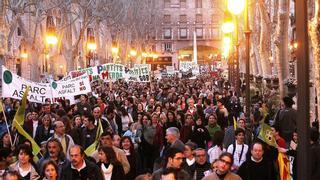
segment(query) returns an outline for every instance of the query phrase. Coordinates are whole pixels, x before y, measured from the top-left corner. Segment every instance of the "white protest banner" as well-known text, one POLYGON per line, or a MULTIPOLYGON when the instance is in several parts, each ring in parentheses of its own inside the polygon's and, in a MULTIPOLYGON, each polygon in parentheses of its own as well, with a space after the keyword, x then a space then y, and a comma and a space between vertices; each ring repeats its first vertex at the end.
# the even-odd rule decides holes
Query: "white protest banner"
POLYGON ((179 70, 183 72, 187 72, 191 70, 193 75, 198 75, 200 74, 199 65, 195 64, 195 63, 190 61, 186 61, 182 62, 180 60, 180 66, 179 70))
POLYGON ((95 81, 99 79, 102 79, 106 81, 112 81, 125 78, 124 77, 125 71, 125 66, 124 66, 120 64, 109 63, 101 65, 100 65, 83 69, 72 71, 69 74, 73 77, 77 77, 86 73, 88 74, 90 82, 91 81, 95 81))
POLYGON ((147 67, 149 72, 150 70, 151 72, 151 64, 134 64, 134 68, 142 68, 147 67))
POLYGON ((129 81, 142 82, 150 82, 150 71, 149 71, 147 66, 141 66, 139 67, 135 67, 129 70, 128 75, 129 73, 129 79, 128 79, 129 81))
POLYGON ((55 81, 51 83, 52 91, 52 96, 55 97, 67 97, 74 96, 82 94, 86 94, 89 92, 91 92, 91 88, 89 78, 87 75, 88 74, 85 74, 78 77, 65 81, 55 81))
POLYGON ((9 70, 3 66, 2 67, 2 97, 8 97, 16 99, 22 99, 22 97, 27 86, 30 86, 30 90, 28 94, 28 100, 31 102, 41 103, 45 103, 45 100, 49 98, 50 99, 52 98, 52 94, 51 90, 50 85, 49 83, 38 83, 27 80, 13 73, 9 70))
POLYGON ((168 74, 175 74, 175 71, 173 66, 166 66, 167 75, 168 74))

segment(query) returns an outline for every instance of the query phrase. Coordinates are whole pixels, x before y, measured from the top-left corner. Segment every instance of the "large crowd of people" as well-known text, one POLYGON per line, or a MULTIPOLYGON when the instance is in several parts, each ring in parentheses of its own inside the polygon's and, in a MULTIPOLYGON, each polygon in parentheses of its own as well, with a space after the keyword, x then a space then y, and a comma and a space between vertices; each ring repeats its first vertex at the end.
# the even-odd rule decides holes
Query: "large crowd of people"
MULTIPOLYGON (((120 80, 113 82, 103 82, 99 81, 92 84, 93 93, 77 97, 77 103, 72 105, 66 100, 61 100, 56 103, 50 103, 40 104, 28 102, 25 108, 25 119, 22 127, 35 141, 41 148, 41 153, 34 156, 31 142, 20 134, 16 136, 17 132, 11 126, 17 110, 21 105, 21 101, 8 98, 3 100, 3 111, 0 115, 0 178, 11 180, 15 179, 32 180, 36 179, 59 180, 79 179, 84 180, 139 180, 143 179, 196 180, 240 180, 271 180, 282 179, 283 171, 279 163, 279 154, 283 154, 290 161, 289 177, 296 179, 297 167, 298 135, 296 131, 297 111, 291 107, 295 102, 289 97, 283 98, 279 107, 274 105, 271 101, 271 93, 257 93, 252 97, 251 118, 245 119, 243 104, 244 100, 241 94, 237 95, 227 81, 222 78, 213 78, 209 76, 200 76, 195 79, 190 79, 174 77, 151 81, 147 83, 127 82, 120 80), (271 136, 276 140, 277 148, 270 145, 258 138, 261 123, 266 123, 272 127, 271 136), (93 152, 89 153, 85 150, 92 146, 98 140, 93 152)), ((310 139, 311 143, 312 162, 310 166, 313 179, 320 179, 320 157, 319 132, 316 126, 311 129, 310 139)))

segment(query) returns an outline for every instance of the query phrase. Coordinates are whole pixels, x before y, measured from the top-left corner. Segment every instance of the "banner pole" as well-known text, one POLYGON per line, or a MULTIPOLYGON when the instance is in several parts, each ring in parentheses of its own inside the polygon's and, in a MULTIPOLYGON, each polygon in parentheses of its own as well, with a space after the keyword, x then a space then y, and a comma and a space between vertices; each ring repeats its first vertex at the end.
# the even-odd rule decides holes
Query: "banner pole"
MULTIPOLYGON (((12 138, 11 137, 11 133, 9 129, 9 125, 8 124, 7 119, 3 106, 3 104, 1 104, 2 112, 3 113, 6 125, 8 134, 9 134, 9 136, 11 147, 13 147, 12 138)), ((0 103, 2 103, 1 101, 0 103)))

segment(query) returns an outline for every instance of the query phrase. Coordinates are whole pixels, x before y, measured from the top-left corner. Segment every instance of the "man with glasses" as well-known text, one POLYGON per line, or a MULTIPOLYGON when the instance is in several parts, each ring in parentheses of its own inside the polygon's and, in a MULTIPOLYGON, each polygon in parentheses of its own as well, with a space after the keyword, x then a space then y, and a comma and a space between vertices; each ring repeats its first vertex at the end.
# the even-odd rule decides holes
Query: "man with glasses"
POLYGON ((231 167, 233 163, 233 158, 232 154, 228 153, 229 152, 224 152, 219 156, 217 168, 213 173, 209 175, 204 177, 202 180, 219 180, 223 179, 234 180, 241 180, 241 177, 231 172, 231 167))
POLYGON ((195 173, 193 177, 195 177, 196 180, 200 180, 206 175, 203 173, 211 169, 210 163, 207 162, 206 151, 206 150, 202 148, 199 148, 195 150, 196 161, 195 166, 195 173))
POLYGON ((251 151, 251 158, 246 160, 240 167, 237 173, 239 174, 242 179, 249 180, 257 180, 255 179, 264 180, 272 180, 277 179, 277 175, 275 169, 274 170, 274 165, 272 161, 268 161, 267 159, 263 158, 264 151, 263 146, 263 144, 259 142, 256 142, 252 144, 251 151))
POLYGON ((184 159, 184 155, 183 152, 176 148, 169 148, 167 151, 165 158, 165 162, 166 166, 162 168, 159 169, 152 174, 152 180, 157 180, 161 179, 161 175, 166 171, 166 169, 172 168, 177 170, 177 179, 189 180, 189 179, 191 180, 191 178, 187 172, 185 170, 181 169, 181 165, 182 165, 184 159))

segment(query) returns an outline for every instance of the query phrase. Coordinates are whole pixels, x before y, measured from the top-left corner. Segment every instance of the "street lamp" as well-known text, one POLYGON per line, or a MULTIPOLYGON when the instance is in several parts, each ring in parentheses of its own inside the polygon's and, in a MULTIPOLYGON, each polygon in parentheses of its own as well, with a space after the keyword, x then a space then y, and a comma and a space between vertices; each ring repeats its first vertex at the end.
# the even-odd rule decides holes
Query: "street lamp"
POLYGON ((94 64, 90 62, 93 60, 95 54, 96 48, 97 50, 97 45, 95 41, 94 33, 93 28, 87 28, 87 47, 88 51, 87 56, 88 61, 87 62, 87 67, 88 67, 92 64, 94 64))
POLYGON ((136 58, 137 52, 137 51, 133 49, 131 49, 129 53, 130 61, 130 66, 133 67, 133 63, 135 56, 136 58))
POLYGON ((246 112, 246 117, 249 123, 250 121, 251 123, 250 116, 250 108, 251 104, 250 99, 250 39, 251 31, 249 25, 248 6, 248 0, 228 0, 227 2, 228 10, 232 13, 236 15, 242 13, 240 12, 244 12, 244 26, 245 40, 246 54, 245 58, 246 70, 245 82, 246 86, 246 112))
POLYGON ((50 45, 56 45, 58 42, 57 34, 56 33, 56 29, 53 18, 52 16, 48 16, 47 18, 46 31, 46 35, 45 39, 47 44, 50 45))
POLYGON ((241 14, 243 11, 245 7, 246 3, 245 1, 247 0, 228 0, 227 5, 228 9, 232 14, 237 15, 241 14))
POLYGON ((229 11, 225 11, 224 16, 224 21, 222 25, 222 32, 226 34, 234 32, 235 28, 235 26, 233 22, 232 16, 229 11))
POLYGON ((20 53, 20 57, 23 59, 27 59, 28 58, 28 54, 26 48, 23 48, 20 53))

